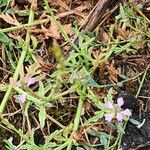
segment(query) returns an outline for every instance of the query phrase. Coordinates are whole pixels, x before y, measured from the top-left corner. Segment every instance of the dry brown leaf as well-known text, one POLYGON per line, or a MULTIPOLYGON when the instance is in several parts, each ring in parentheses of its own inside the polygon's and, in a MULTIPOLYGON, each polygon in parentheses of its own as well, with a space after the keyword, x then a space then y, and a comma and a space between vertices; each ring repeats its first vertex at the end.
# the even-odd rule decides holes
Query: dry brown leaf
POLYGON ((55 38, 56 39, 60 39, 60 34, 57 27, 56 23, 52 20, 51 19, 51 24, 49 30, 51 34, 51 36, 55 38))
POLYGON ((69 15, 75 14, 83 18, 86 17, 82 14, 81 14, 83 11, 87 9, 87 7, 85 6, 80 6, 78 7, 77 7, 73 10, 69 10, 66 12, 61 13, 56 16, 57 19, 65 17, 69 15))
POLYGON ((103 42, 104 43, 108 42, 109 40, 109 35, 105 32, 103 28, 100 28, 100 30, 98 34, 98 38, 97 36, 98 40, 99 40, 103 42))
POLYGON ((80 13, 85 10, 88 9, 87 6, 79 6, 74 9, 75 13, 80 13))
POLYGON ((116 81, 114 82, 118 82, 118 78, 117 80, 119 72, 119 70, 118 69, 114 67, 114 61, 112 61, 112 62, 109 67, 108 65, 107 68, 109 74, 109 78, 112 82, 116 81))
POLYGON ((61 13, 56 16, 57 19, 65 17, 69 15, 71 15, 75 13, 74 10, 72 10, 65 12, 61 13))
POLYGON ((41 66, 41 70, 48 73, 54 70, 55 66, 51 64, 48 63, 48 64, 39 56, 37 54, 36 58, 39 63, 41 66))
POLYGON ((63 25, 63 26, 67 34, 69 34, 71 36, 74 34, 72 30, 71 24, 67 24, 63 25))
POLYGON ((38 29, 30 30, 30 32, 35 33, 40 33, 45 35, 45 38, 43 38, 44 40, 46 38, 47 39, 50 37, 52 37, 56 39, 60 39, 60 34, 58 30, 57 26, 54 21, 51 21, 51 24, 48 30, 44 25, 41 25, 41 29, 38 29))
POLYGON ((70 3, 70 0, 49 0, 50 3, 54 3, 64 8, 68 9, 70 7, 66 6, 70 3))
POLYGON ((41 33, 44 33, 47 38, 50 37, 51 37, 51 33, 49 29, 48 31, 48 29, 43 26, 45 25, 41 25, 41 33))
POLYGON ((120 35, 121 39, 124 40, 127 38, 127 34, 126 31, 119 27, 118 26, 117 31, 118 35, 120 35))
POLYGON ((50 37, 52 37, 56 39, 60 39, 60 34, 56 24, 55 21, 54 21, 49 17, 51 16, 49 16, 44 13, 43 13, 40 18, 41 19, 46 18, 47 20, 48 21, 44 24, 48 24, 50 21, 50 26, 47 28, 43 26, 45 25, 41 25, 41 30, 45 35, 47 38, 50 37))
POLYGON ((4 14, 1 14, 0 17, 1 18, 8 23, 12 25, 20 25, 20 24, 17 20, 15 16, 16 15, 13 15, 13 19, 8 13, 4 14))

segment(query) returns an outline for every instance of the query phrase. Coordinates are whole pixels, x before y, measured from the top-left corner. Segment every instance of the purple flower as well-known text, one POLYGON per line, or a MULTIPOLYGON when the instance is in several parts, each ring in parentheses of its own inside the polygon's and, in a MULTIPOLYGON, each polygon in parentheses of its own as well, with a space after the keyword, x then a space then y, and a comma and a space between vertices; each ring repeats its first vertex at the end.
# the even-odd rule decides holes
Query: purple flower
POLYGON ((117 113, 116 118, 119 122, 122 122, 123 118, 124 117, 122 113, 117 113))
POLYGON ((117 104, 121 107, 124 103, 124 101, 122 97, 119 97, 117 100, 117 104))
POLYGON ((128 109, 126 109, 123 111, 120 112, 125 116, 126 116, 130 117, 132 114, 130 110, 128 109))
POLYGON ((26 94, 25 93, 21 95, 15 95, 15 97, 18 103, 19 102, 21 104, 23 104, 25 102, 26 98, 26 94))
POLYGON ((122 97, 119 97, 117 100, 117 104, 114 104, 110 102, 106 102, 104 105, 104 106, 106 109, 106 113, 104 114, 105 120, 109 122, 114 118, 118 119, 117 120, 117 121, 122 122, 124 120, 125 120, 126 117, 130 117, 132 114, 130 110, 128 109, 122 110, 121 106, 124 105, 124 101, 122 97), (107 109, 109 109, 109 113, 108 111, 107 109))
POLYGON ((21 87, 21 83, 18 81, 17 81, 14 83, 16 87, 21 87))
POLYGON ((111 114, 105 114, 104 116, 106 121, 110 122, 113 118, 113 115, 111 114))
POLYGON ((27 86, 29 86, 35 83, 36 81, 36 79, 32 77, 29 77, 27 80, 27 86))
POLYGON ((128 109, 126 109, 117 113, 116 118, 119 122, 123 122, 121 121, 125 118, 124 117, 128 116, 129 117, 132 115, 130 110, 128 109))
POLYGON ((113 104, 110 102, 106 102, 104 105, 105 108, 108 109, 112 109, 113 108, 113 104))

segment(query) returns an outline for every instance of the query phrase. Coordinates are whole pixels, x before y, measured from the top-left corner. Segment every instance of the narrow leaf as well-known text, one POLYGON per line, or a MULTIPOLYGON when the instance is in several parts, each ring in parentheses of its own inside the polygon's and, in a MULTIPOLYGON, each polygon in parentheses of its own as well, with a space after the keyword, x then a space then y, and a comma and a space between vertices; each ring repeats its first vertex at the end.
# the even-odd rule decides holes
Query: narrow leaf
POLYGON ((45 124, 46 114, 45 107, 44 106, 40 106, 39 117, 40 124, 41 128, 44 128, 45 124))

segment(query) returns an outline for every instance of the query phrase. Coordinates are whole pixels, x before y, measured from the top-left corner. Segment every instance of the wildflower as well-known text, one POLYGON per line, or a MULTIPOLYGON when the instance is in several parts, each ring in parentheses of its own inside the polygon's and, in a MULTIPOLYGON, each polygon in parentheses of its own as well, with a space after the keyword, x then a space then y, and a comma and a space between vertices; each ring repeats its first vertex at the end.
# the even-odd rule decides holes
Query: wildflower
POLYGON ((112 109, 113 108, 113 104, 110 102, 106 102, 104 105, 104 107, 108 109, 112 109))
POLYGON ((123 118, 124 117, 122 113, 117 113, 116 118, 119 122, 122 122, 123 118))
POLYGON ((122 97, 119 97, 117 100, 117 104, 121 107, 124 103, 124 101, 122 97))
POLYGON ((105 114, 104 116, 106 121, 110 122, 113 118, 113 115, 111 114, 105 114))
POLYGON ((20 103, 21 104, 23 104, 26 100, 26 94, 25 93, 21 95, 15 95, 16 101, 20 103))
POLYGON ((18 81, 14 80, 11 76, 10 78, 10 84, 13 86, 17 87, 21 87, 21 85, 20 81, 18 81))
POLYGON ((29 86, 35 83, 36 81, 36 79, 32 77, 29 77, 27 80, 27 86, 29 86))
POLYGON ((124 101, 122 97, 119 97, 117 100, 117 104, 113 104, 112 102, 105 102, 104 106, 106 109, 106 113, 104 114, 105 120, 109 122, 114 118, 118 119, 117 120, 117 121, 122 122, 126 117, 130 117, 132 115, 130 110, 128 109, 122 110, 121 106, 125 105, 124 104, 124 101), (110 113, 107 113, 108 112, 110 113))
POLYGON ((123 115, 127 116, 131 116, 132 115, 130 110, 128 109, 126 109, 120 113, 124 114, 123 115))
POLYGON ((18 81, 17 81, 13 84, 17 87, 21 87, 21 83, 18 81))

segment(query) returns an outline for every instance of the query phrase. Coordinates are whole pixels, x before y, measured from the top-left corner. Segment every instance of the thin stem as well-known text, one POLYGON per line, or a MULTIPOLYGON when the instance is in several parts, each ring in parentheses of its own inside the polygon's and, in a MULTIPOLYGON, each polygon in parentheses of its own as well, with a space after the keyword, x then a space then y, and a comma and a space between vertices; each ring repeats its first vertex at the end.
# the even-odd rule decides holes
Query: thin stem
POLYGON ((78 130, 80 119, 83 106, 84 101, 82 97, 80 97, 79 101, 76 115, 74 121, 74 126, 73 131, 76 132, 78 130))
POLYGON ((58 147, 53 150, 61 150, 65 148, 68 144, 69 140, 67 141, 63 144, 62 144, 58 147))
POLYGON ((48 19, 44 19, 42 20, 38 20, 33 22, 29 22, 29 23, 16 26, 10 27, 11 28, 0 29, 0 32, 5 33, 5 32, 9 32, 17 30, 24 29, 28 27, 30 27, 41 24, 45 23, 47 20, 48 19))
POLYGON ((137 98, 140 92, 143 85, 144 81, 146 77, 147 72, 150 66, 150 63, 146 69, 141 82, 140 81, 140 85, 138 89, 137 93, 135 97, 137 98))
POLYGON ((27 98, 28 99, 33 102, 39 105, 42 105, 44 102, 40 99, 36 98, 33 96, 28 94, 24 91, 20 88, 16 87, 14 89, 20 94, 27 94, 26 96, 27 98))
POLYGON ((69 143, 67 147, 67 150, 71 150, 73 143, 73 139, 72 139, 75 133, 78 129, 80 121, 81 115, 82 110, 84 102, 83 97, 80 97, 79 101, 76 115, 74 121, 74 126, 73 131, 70 137, 69 143))

